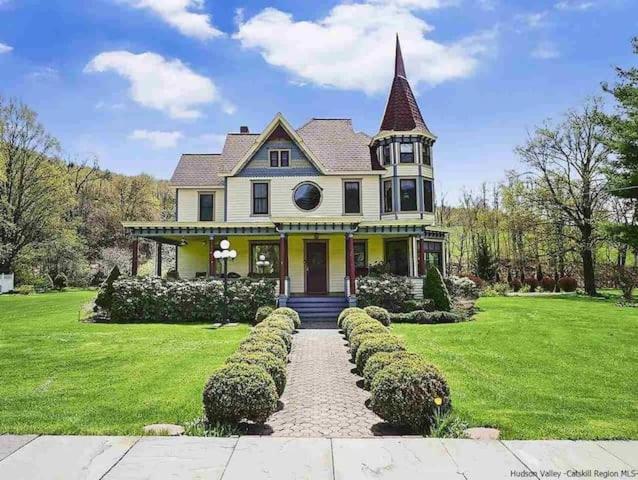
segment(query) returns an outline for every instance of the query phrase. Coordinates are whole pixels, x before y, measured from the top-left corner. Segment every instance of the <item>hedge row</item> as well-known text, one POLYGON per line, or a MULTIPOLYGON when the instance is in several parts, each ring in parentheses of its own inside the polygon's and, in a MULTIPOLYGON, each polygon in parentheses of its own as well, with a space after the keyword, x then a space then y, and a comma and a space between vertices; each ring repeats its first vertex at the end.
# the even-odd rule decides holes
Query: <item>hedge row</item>
MULTIPOLYGON (((360 308, 348 308, 343 311, 338 319, 338 325, 343 331, 349 343, 351 354, 359 372, 363 375, 365 387, 371 390, 371 409, 390 424, 420 433, 429 431, 437 414, 443 414, 451 408, 449 387, 444 377, 433 365, 429 364, 418 354, 407 352, 403 340, 391 334, 389 329, 360 308)), ((433 312, 442 315, 451 315, 447 312, 433 312)))
POLYGON ((226 360, 226 364, 211 376, 203 392, 203 403, 207 423, 235 424, 244 420, 262 423, 276 410, 278 398, 282 395, 286 384, 286 365, 292 342, 292 335, 299 324, 298 315, 293 309, 276 309, 253 328, 249 337, 242 341, 238 350, 226 360))
MULTIPOLYGON (((224 309, 223 282, 218 280, 170 281, 156 277, 134 277, 115 280, 111 285, 106 285, 100 290, 96 303, 107 312, 111 321, 133 323, 190 322, 212 322, 222 320, 224 309)), ((237 322, 251 322, 260 306, 275 304, 275 282, 267 279, 256 280, 240 279, 228 283, 228 318, 237 322)))
POLYGON ((417 310, 412 312, 406 313, 390 314, 391 321, 394 323, 404 323, 427 324, 433 324, 456 323, 463 322, 464 318, 460 315, 452 312, 440 311, 429 312, 422 310, 417 310))

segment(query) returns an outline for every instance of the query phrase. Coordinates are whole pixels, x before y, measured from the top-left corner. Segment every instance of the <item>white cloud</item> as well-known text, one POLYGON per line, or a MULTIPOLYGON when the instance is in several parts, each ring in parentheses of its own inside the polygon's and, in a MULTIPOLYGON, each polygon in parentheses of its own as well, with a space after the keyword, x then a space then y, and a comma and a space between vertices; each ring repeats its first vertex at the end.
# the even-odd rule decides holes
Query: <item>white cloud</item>
POLYGON ((560 57, 560 53, 556 47, 553 43, 548 41, 544 41, 539 44, 531 53, 532 57, 543 60, 547 60, 554 59, 560 57))
POLYGON ((13 49, 14 48, 4 43, 0 43, 0 54, 3 54, 11 52, 13 49))
POLYGON ((160 131, 138 130, 134 130, 128 139, 145 141, 149 142, 153 148, 158 149, 172 148, 176 147, 179 140, 183 138, 183 134, 178 131, 160 131))
POLYGON ((342 4, 333 8, 326 17, 316 21, 296 21, 291 14, 272 8, 267 8, 246 21, 238 16, 238 30, 234 37, 240 41, 243 47, 259 51, 267 63, 293 73, 295 82, 308 82, 323 86, 349 90, 361 90, 370 94, 387 90, 392 74, 395 32, 399 32, 409 77, 414 85, 425 83, 433 85, 454 79, 467 77, 476 71, 483 56, 492 50, 496 34, 495 30, 450 44, 443 44, 427 38, 434 28, 412 12, 416 4, 433 6, 437 2, 412 0, 394 1, 369 0, 369 3, 342 4))
POLYGON ((425 10, 441 8, 458 4, 460 0, 369 0, 369 3, 381 5, 418 10, 425 10))
POLYGON ((221 31, 211 25, 211 16, 204 12, 204 0, 121 0, 134 8, 150 10, 171 26, 175 28, 181 33, 186 36, 202 40, 206 40, 224 35, 221 31))
POLYGON ((536 12, 532 13, 520 14, 516 15, 515 19, 526 27, 530 29, 538 29, 547 26, 547 22, 548 12, 545 11, 541 12, 536 12))
POLYGON ((129 95, 134 101, 143 106, 164 112, 173 118, 182 119, 189 119, 200 118, 202 114, 199 107, 211 103, 216 102, 220 104, 223 111, 231 114, 234 110, 234 106, 229 102, 221 98, 219 91, 213 81, 192 71, 178 59, 170 60, 165 59, 160 55, 150 52, 136 54, 126 51, 113 51, 100 53, 84 68, 86 73, 113 71, 126 78, 130 83, 129 95))
POLYGON ((491 11, 495 10, 497 6, 498 0, 477 0, 477 3, 480 8, 487 11, 491 11))
POLYGON ((59 72, 56 68, 47 66, 41 66, 43 67, 38 67, 26 75, 27 78, 34 81, 43 81, 54 80, 59 78, 59 72))
POLYGON ((555 4, 555 8, 559 10, 570 11, 583 11, 588 10, 596 6, 596 1, 580 0, 561 0, 555 4))

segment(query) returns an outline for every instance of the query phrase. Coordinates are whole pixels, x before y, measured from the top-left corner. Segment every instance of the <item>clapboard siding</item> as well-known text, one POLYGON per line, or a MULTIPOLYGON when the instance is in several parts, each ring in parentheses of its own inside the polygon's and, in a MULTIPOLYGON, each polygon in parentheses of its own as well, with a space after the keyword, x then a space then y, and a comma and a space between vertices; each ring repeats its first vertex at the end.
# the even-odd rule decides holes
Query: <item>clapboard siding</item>
POLYGON ((178 189, 177 198, 178 196, 177 208, 178 216, 177 220, 184 222, 194 222, 199 220, 198 216, 199 212, 199 192, 214 193, 214 221, 219 222, 224 222, 224 190, 219 188, 214 189, 202 187, 195 189, 186 189, 182 188, 178 189))

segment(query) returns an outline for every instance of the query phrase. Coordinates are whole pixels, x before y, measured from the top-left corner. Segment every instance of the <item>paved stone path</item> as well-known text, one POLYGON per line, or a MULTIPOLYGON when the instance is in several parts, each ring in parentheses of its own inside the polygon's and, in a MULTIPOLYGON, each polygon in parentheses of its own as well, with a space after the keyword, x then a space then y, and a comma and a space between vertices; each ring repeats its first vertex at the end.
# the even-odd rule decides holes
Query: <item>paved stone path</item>
POLYGON ((591 479, 595 470, 608 473, 608 478, 633 478, 631 472, 638 472, 638 442, 618 441, 601 442, 545 441, 488 441, 412 438, 383 438, 359 439, 243 437, 236 438, 164 437, 112 437, 26 436, 0 435, 0 480, 130 480, 134 479, 285 480, 309 479, 314 480, 495 480, 521 478, 567 478, 579 480, 591 479), (547 475, 550 470, 562 475, 547 475))
POLYGON ((273 436, 294 437, 325 437, 342 438, 347 437, 358 438, 374 436, 371 427, 383 421, 365 406, 365 402, 369 397, 369 392, 358 387, 356 383, 361 378, 350 371, 355 367, 350 361, 346 342, 336 329, 312 329, 301 329, 294 337, 287 374, 287 384, 281 399, 285 407, 270 417, 268 424, 272 429, 273 436))

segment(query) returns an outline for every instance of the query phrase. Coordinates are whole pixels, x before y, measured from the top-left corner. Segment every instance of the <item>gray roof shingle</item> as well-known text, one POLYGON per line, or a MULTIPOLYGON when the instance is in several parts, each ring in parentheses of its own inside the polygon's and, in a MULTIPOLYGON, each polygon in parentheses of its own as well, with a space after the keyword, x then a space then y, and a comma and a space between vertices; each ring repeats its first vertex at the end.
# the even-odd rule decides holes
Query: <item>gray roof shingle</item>
POLYGON ((219 176, 221 164, 221 154, 183 154, 171 178, 170 183, 175 186, 212 186, 223 185, 223 179, 219 176))

